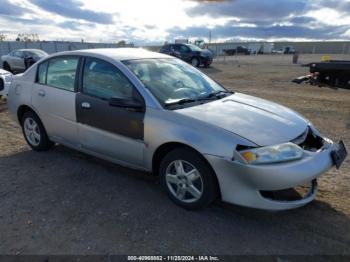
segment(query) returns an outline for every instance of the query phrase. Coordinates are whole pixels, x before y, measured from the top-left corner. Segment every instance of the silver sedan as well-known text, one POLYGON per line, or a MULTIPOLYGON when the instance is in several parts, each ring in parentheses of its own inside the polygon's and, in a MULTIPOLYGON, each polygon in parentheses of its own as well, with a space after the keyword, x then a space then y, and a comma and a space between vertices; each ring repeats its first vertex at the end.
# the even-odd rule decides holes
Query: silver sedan
POLYGON ((279 210, 298 207, 313 200, 317 190, 316 178, 335 165, 338 169, 347 154, 343 142, 335 143, 320 134, 310 122, 295 112, 285 107, 265 100, 228 90, 195 68, 173 57, 138 49, 121 48, 72 51, 54 54, 38 62, 22 75, 14 76, 9 93, 9 108, 13 116, 21 124, 26 141, 36 151, 47 150, 56 143, 129 167, 144 170, 159 176, 161 182, 166 192, 175 203, 185 208, 194 209, 207 206, 217 199, 235 204, 262 209, 279 210))

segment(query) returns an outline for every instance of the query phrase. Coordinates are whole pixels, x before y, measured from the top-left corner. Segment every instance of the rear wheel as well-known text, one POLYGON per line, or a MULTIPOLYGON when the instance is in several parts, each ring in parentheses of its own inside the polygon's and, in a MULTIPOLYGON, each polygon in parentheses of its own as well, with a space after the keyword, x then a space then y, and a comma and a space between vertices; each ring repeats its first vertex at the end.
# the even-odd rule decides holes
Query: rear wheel
POLYGON ((165 156, 160 165, 160 170, 159 170, 161 182, 169 197, 178 205, 187 209, 197 209, 205 207, 209 205, 214 201, 218 194, 218 188, 215 177, 215 174, 209 165, 199 154, 192 150, 185 148, 179 148, 170 152, 165 156))
POLYGON ((48 137, 45 129, 39 118, 35 113, 31 111, 26 111, 28 112, 25 112, 21 120, 22 130, 25 138, 28 144, 33 150, 38 151, 45 151, 51 148, 54 144, 54 143, 50 141, 48 137))

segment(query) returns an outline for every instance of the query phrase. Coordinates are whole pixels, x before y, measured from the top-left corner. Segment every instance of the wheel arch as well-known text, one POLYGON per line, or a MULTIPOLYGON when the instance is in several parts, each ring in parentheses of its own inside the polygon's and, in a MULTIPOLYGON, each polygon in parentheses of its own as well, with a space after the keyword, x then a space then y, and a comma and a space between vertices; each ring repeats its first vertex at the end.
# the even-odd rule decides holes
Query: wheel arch
POLYGON ((202 63, 200 58, 199 55, 192 55, 191 60, 190 58, 190 62, 192 65, 192 60, 195 59, 197 59, 198 62, 197 67, 200 67, 201 63, 202 63))
POLYGON ((17 110, 17 118, 20 123, 21 121, 21 120, 24 114, 25 113, 29 111, 31 111, 36 114, 39 118, 41 120, 39 116, 32 107, 31 107, 27 105, 23 104, 24 105, 20 105, 17 110))
POLYGON ((152 171, 153 175, 159 176, 159 172, 160 164, 165 155, 171 151, 177 148, 186 148, 194 152, 200 156, 207 164, 215 175, 215 180, 218 191, 220 197, 221 199, 221 191, 217 176, 215 171, 211 165, 207 160, 199 151, 192 147, 180 142, 168 142, 159 146, 154 153, 152 159, 152 171))

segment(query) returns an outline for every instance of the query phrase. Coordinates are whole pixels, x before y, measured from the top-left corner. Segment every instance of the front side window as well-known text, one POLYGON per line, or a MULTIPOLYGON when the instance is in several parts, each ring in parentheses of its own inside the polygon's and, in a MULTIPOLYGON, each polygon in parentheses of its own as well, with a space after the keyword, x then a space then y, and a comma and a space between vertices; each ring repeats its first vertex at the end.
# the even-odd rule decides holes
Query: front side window
POLYGON ((70 91, 74 91, 76 74, 79 58, 75 57, 60 57, 54 58, 49 60, 47 75, 47 85, 51 86, 70 91))
POLYGON ((183 45, 181 45, 180 50, 181 53, 186 53, 190 51, 188 47, 183 45))
POLYGON ((193 51, 201 51, 203 50, 199 47, 195 45, 189 44, 188 47, 193 51))
POLYGON ((18 58, 22 58, 23 56, 23 52, 21 51, 15 51, 14 56, 18 58))
POLYGON ((180 52, 181 46, 179 45, 174 45, 174 50, 178 52, 180 52))
POLYGON ((37 77, 37 81, 40 85, 41 84, 45 85, 46 83, 46 79, 47 67, 48 63, 46 60, 46 62, 39 64, 38 68, 37 77))
POLYGON ((150 92, 156 97, 159 102, 163 105, 184 99, 197 99, 202 98, 216 92, 224 91, 225 93, 226 90, 203 73, 184 62, 178 59, 165 58, 167 59, 144 59, 124 61, 127 66, 141 81, 150 92))
POLYGON ((99 59, 93 58, 86 58, 84 67, 83 76, 83 83, 82 87, 84 93, 92 96, 107 100, 113 97, 129 99, 132 98, 133 88, 132 84, 129 81, 115 66, 105 61, 99 59))

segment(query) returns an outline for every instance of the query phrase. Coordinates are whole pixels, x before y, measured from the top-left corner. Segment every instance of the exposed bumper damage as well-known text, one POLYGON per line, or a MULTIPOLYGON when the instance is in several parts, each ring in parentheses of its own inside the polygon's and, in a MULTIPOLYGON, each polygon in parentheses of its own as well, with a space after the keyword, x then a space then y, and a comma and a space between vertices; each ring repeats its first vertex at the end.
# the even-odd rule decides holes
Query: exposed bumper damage
POLYGON ((246 164, 226 158, 210 155, 205 156, 214 169, 217 175, 223 201, 244 206, 270 210, 280 210, 296 208, 306 204, 314 199, 317 191, 317 177, 324 173, 335 165, 332 157, 332 153, 339 148, 338 144, 333 142, 327 138, 323 138, 314 133, 310 127, 304 133, 292 141, 305 150, 302 159, 288 162, 271 164, 252 165, 246 164))

